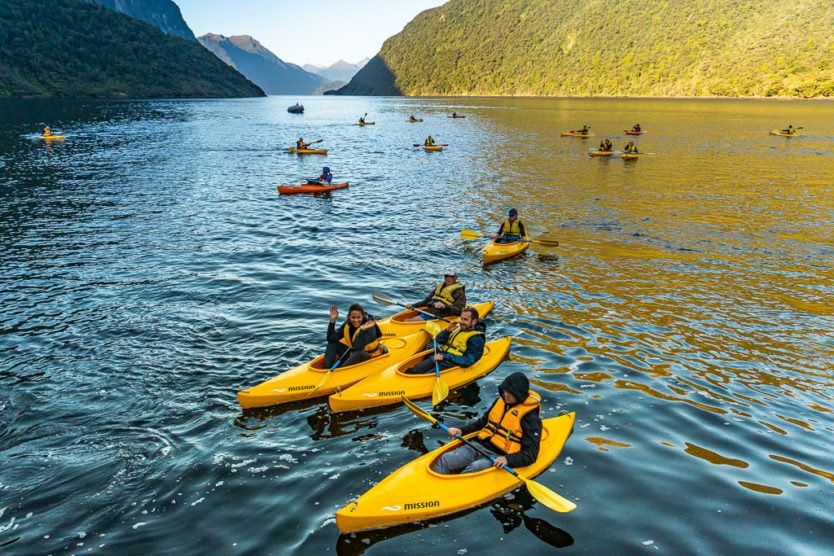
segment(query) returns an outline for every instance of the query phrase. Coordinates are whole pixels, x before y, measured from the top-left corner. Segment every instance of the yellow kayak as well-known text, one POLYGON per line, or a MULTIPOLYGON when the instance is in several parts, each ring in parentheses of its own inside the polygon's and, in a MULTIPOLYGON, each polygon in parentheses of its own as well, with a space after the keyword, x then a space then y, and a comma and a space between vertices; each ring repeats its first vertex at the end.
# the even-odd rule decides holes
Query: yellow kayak
MULTIPOLYGON (((429 356, 433 355, 433 351, 429 350, 413 356, 386 369, 380 373, 371 375, 348 388, 330 396, 329 401, 330 408, 335 412, 350 411, 399 403, 403 395, 410 400, 431 397, 437 381, 436 373, 410 375, 402 372, 429 356)), ((440 379, 447 384, 450 390, 460 387, 475 381, 495 369, 508 354, 512 338, 504 337, 486 343, 482 358, 469 367, 451 367, 440 371, 440 379)))
MULTIPOLYGON (((455 514, 492 501, 520 486, 521 482, 507 471, 492 467, 475 473, 442 475, 431 470, 430 465, 445 452, 459 446, 460 440, 453 441, 413 460, 396 470, 359 497, 336 512, 336 524, 339 530, 344 533, 382 528, 455 514)), ((570 413, 542 420, 543 425, 539 455, 536 462, 526 467, 515 468, 516 473, 527 479, 532 479, 547 469, 558 457, 574 427, 575 413, 570 413)), ((466 438, 473 438, 474 433, 466 438)))
POLYGON ((286 150, 291 153, 295 153, 300 155, 307 154, 318 154, 325 155, 328 153, 328 149, 299 149, 295 147, 290 147, 286 150))
POLYGON ((423 119, 421 118, 417 119, 411 119, 407 120, 407 122, 412 123, 418 123, 423 122, 423 119))
MULTIPOLYGON (((426 321, 420 321, 412 322, 408 320, 419 316, 419 312, 412 310, 407 310, 383 319, 377 320, 377 323, 381 330, 384 337, 406 336, 417 332, 424 329, 426 321)), ((481 319, 494 309, 494 301, 469 305, 477 310, 481 319)), ((448 316, 444 319, 451 322, 459 322, 459 316, 448 316)), ((439 319, 432 320, 443 328, 449 324, 439 319)))
POLYGON ((582 133, 575 131, 570 131, 568 132, 562 132, 561 131, 560 136, 565 137, 579 137, 584 138, 593 137, 596 135, 593 133, 582 133))
POLYGON ((775 135, 779 136, 788 137, 800 136, 802 134, 799 132, 795 132, 791 133, 784 130, 780 130, 776 129, 777 130, 771 130, 770 133, 771 135, 775 135))
POLYGON ((523 240, 510 243, 497 243, 493 240, 485 246, 482 250, 483 265, 486 265, 515 256, 527 250, 531 243, 528 237, 523 240))
POLYGON ((359 122, 358 125, 360 126, 375 125, 375 122, 359 122))
POLYGON ((624 160, 635 160, 640 157, 640 153, 624 153, 621 155, 624 160))
POLYGON ((404 337, 386 337, 381 342, 387 349, 387 353, 373 358, 367 361, 344 367, 338 367, 333 371, 322 366, 324 355, 320 355, 313 360, 286 371, 269 380, 237 393, 239 403, 244 409, 269 406, 301 400, 325 396, 353 384, 370 375, 381 371, 423 349, 431 337, 424 329, 404 337))
POLYGON ((589 155, 593 157, 604 157, 611 156, 613 155, 613 151, 612 151, 593 150, 589 152, 589 155))
POLYGON ((62 135, 39 135, 38 137, 39 139, 50 140, 64 140, 66 136, 62 135))
POLYGON ((442 152, 443 150, 443 146, 439 145, 425 145, 421 147, 427 151, 433 151, 442 152))

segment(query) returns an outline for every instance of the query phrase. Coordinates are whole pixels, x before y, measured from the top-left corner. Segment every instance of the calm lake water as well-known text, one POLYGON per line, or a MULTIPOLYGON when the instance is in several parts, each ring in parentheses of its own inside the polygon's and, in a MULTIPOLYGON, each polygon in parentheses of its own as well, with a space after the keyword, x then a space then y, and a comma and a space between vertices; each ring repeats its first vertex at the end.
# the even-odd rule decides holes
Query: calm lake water
POLYGON ((264 99, 186 101, 1 101, 0 122, 0 548, 15 554, 488 554, 497 552, 607 554, 822 554, 834 544, 834 337, 834 103, 730 100, 418 99, 347 97, 272 97, 264 99), (557 515, 520 490, 493 505, 425 526, 341 536, 333 513, 388 474, 447 437, 399 405, 364 413, 331 414, 325 399, 243 413, 235 393, 322 353, 330 303, 362 302, 377 317, 396 312, 371 300, 373 290, 407 302, 422 298, 448 266, 457 267, 471 301, 496 300, 496 310, 487 320, 489 337, 514 336, 511 357, 479 382, 454 393, 435 412, 453 425, 486 411, 502 378, 523 370, 543 397, 546 416, 576 410, 576 429, 556 462, 537 480, 578 504, 573 513, 557 515), (482 269, 478 242, 460 241, 462 228, 491 233, 512 206, 534 235, 559 239, 559 248, 535 245, 522 256, 482 269), (318 175, 324 164, 351 186, 328 197, 279 197, 275 187, 318 175), (638 121, 647 133, 635 140, 646 156, 634 161, 591 158, 587 151, 608 136, 620 150, 628 138, 622 132, 638 121), (326 157, 285 153, 300 135, 331 150, 326 157), (594 139, 561 138, 559 133, 587 123, 597 135, 594 139), (449 147, 440 154, 412 148, 429 134, 449 147), (43 123, 68 137, 61 143, 35 139, 43 123), (771 137, 769 129, 802 126, 802 137, 771 137), (303 116, 285 112, 297 99, 307 107, 303 116), (364 113, 375 126, 354 125, 364 113))

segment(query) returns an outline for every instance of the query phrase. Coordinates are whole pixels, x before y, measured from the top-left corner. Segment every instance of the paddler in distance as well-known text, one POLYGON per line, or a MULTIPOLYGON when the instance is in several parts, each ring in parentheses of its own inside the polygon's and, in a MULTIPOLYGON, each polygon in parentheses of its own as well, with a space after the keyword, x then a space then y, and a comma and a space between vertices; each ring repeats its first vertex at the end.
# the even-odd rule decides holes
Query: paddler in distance
POLYGON ((496 243, 511 243, 520 241, 527 236, 524 224, 518 218, 518 214, 517 209, 511 208, 508 213, 508 219, 501 224, 497 233, 493 238, 496 243))

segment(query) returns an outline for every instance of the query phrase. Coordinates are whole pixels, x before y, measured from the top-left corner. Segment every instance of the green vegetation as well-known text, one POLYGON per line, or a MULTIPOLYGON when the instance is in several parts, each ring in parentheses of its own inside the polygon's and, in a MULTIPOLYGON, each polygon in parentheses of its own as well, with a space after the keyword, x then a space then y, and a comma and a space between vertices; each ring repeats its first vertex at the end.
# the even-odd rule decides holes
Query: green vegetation
MULTIPOLYGON (((450 0, 446 5, 422 12, 398 35, 387 40, 378 56, 394 77, 390 87, 408 95, 687 96, 834 97, 834 12, 829 3, 816 0, 767 1, 763 0, 647 0, 636 2, 597 0, 450 0)), ((355 79, 354 94, 363 85, 381 87, 359 73, 355 79)))
POLYGON ((97 5, 78 0, 0 0, 0 97, 54 96, 67 98, 88 97, 170 98, 185 97, 236 97, 263 96, 263 92, 196 42, 168 35, 153 26, 97 5))

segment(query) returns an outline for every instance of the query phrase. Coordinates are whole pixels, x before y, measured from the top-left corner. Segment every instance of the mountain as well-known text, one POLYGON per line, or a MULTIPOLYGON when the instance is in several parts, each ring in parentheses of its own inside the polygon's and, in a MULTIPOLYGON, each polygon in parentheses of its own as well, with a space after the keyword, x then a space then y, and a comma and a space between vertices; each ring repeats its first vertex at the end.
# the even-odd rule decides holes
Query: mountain
POLYGON ((477 95, 613 96, 834 97, 834 39, 831 31, 834 19, 830 2, 815 0, 772 2, 760 0, 691 0, 683 2, 656 0, 629 2, 610 0, 527 0, 518 3, 501 0, 451 0, 444 5, 418 14, 399 34, 387 39, 379 53, 336 94, 440 96, 477 95))
POLYGON ((240 97, 263 96, 263 91, 210 53, 198 43, 167 34, 152 25, 101 6, 81 0, 0 0, 0 97, 46 97, 83 98, 88 97, 149 98, 240 97))
POLYGON ((195 36, 182 17, 179 7, 171 0, 85 0, 99 4, 105 7, 151 24, 168 34, 178 36, 196 42, 195 36))
POLYGON ((297 65, 284 62, 250 36, 246 35, 228 37, 217 34, 206 34, 199 37, 198 41, 206 48, 226 63, 235 68, 250 80, 258 85, 268 94, 299 94, 304 95, 311 94, 318 88, 325 84, 327 80, 320 76, 306 71, 297 65))
POLYGON ((301 66, 304 70, 321 76, 330 81, 336 82, 339 81, 349 82, 352 77, 363 67, 368 63, 369 59, 366 58, 358 63, 354 64, 341 60, 329 66, 324 67, 308 64, 301 66))

